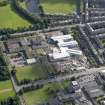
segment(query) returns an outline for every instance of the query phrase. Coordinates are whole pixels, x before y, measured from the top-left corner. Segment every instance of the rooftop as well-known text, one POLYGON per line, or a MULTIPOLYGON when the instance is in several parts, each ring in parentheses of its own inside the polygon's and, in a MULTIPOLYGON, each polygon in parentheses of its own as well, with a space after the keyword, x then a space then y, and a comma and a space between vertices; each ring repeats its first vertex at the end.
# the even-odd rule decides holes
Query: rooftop
POLYGON ((86 85, 84 87, 87 92, 90 96, 91 98, 100 97, 98 96, 103 96, 104 94, 104 92, 98 84, 94 81, 90 82, 86 85))

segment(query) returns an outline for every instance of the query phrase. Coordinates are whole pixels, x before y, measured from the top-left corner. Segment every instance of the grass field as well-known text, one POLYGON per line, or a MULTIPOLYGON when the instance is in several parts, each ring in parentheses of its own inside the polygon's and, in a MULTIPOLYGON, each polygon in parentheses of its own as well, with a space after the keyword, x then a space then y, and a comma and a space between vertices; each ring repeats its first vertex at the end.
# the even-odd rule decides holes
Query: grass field
POLYGON ((11 97, 15 95, 14 91, 13 90, 12 84, 10 80, 6 80, 8 81, 3 81, 1 82, 0 80, 0 101, 8 98, 9 97, 11 97))
POLYGON ((25 27, 29 26, 29 23, 25 20, 23 19, 14 12, 12 11, 9 4, 8 5, 1 7, 0 8, 0 28, 11 28, 15 29, 19 27, 25 27))
POLYGON ((36 64, 32 65, 19 68, 16 68, 17 71, 16 74, 18 80, 28 79, 35 80, 45 78, 47 77, 49 73, 53 72, 53 69, 48 65, 43 65, 36 64))
POLYGON ((55 90, 64 88, 64 87, 69 85, 70 81, 64 81, 66 82, 62 84, 62 81, 60 84, 56 83, 52 83, 47 85, 42 88, 35 91, 28 92, 23 95, 23 96, 25 100, 27 105, 36 105, 40 103, 42 103, 49 100, 51 98, 55 96, 55 94, 51 94, 48 92, 48 88, 49 89, 55 90))
POLYGON ((76 8, 76 1, 78 0, 40 0, 42 6, 46 14, 47 13, 63 13, 68 14, 73 12, 76 8))

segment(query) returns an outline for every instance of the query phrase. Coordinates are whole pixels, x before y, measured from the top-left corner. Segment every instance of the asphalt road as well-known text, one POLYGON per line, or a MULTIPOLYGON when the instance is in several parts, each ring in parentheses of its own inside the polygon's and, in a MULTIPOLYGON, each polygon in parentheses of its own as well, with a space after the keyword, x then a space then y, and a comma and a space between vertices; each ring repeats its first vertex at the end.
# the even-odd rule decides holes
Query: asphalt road
POLYGON ((32 83, 30 83, 26 85, 24 85, 18 86, 15 81, 13 77, 11 75, 11 79, 15 90, 17 92, 23 88, 23 87, 26 88, 24 87, 29 87, 33 85, 35 86, 38 85, 45 85, 49 83, 58 82, 62 81, 63 80, 70 79, 72 77, 76 77, 88 74, 93 74, 91 73, 99 72, 103 70, 105 70, 105 67, 99 67, 101 68, 96 68, 88 69, 82 72, 75 73, 63 76, 57 76, 57 77, 44 80, 39 80, 32 83))
MULTIPOLYGON (((50 27, 46 29, 41 30, 43 29, 34 31, 29 31, 18 33, 11 34, 11 36, 15 36, 13 37, 18 36, 30 34, 33 34, 37 32, 39 33, 42 32, 46 32, 56 30, 67 28, 74 27, 78 25, 81 25, 79 24, 75 24, 71 25, 66 25, 54 27, 50 27)), ((84 27, 84 24, 80 24, 83 25, 84 27)))

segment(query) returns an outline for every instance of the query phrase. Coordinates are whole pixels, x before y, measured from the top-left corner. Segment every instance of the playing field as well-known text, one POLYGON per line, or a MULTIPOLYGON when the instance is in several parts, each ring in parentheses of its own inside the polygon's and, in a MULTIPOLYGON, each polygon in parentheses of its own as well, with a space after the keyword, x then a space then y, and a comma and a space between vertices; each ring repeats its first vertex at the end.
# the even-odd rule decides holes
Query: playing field
POLYGON ((28 27, 29 25, 29 23, 25 20, 23 19, 14 12, 12 11, 9 4, 6 6, 0 7, 0 28, 11 28, 15 29, 19 27, 28 27))
POLYGON ((15 95, 15 94, 13 90, 12 84, 10 80, 6 80, 8 81, 3 81, 1 82, 0 80, 0 100, 3 100, 9 98, 7 97, 11 97, 15 95))
POLYGON ((21 67, 15 69, 17 70, 16 75, 18 80, 28 79, 35 80, 45 78, 51 73, 53 72, 53 70, 49 65, 44 65, 36 64, 32 65, 23 67, 19 68, 21 67))
POLYGON ((23 95, 24 98, 27 105, 36 105, 40 103, 42 103, 49 100, 50 98, 54 97, 56 93, 55 94, 53 93, 54 94, 49 93, 49 89, 54 90, 60 89, 64 88, 64 87, 69 85, 70 81, 65 81, 65 84, 64 82, 58 83, 53 83, 46 85, 42 88, 35 91, 28 92, 23 95))
POLYGON ((40 0, 40 1, 45 12, 46 13, 61 13, 68 14, 73 12, 76 8, 76 1, 78 0, 40 0))

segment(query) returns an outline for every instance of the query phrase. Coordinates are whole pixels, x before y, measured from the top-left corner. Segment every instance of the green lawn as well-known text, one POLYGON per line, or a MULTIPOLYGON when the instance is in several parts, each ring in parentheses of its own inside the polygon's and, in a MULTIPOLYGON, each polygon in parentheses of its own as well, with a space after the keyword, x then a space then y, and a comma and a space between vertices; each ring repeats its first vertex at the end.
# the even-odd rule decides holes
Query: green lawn
MULTIPOLYGON (((42 88, 35 91, 28 92, 23 95, 23 96, 25 100, 27 105, 36 105, 40 103, 42 103, 49 100, 51 98, 55 96, 55 94, 51 94, 48 92, 48 88, 49 89, 55 90, 64 88, 63 84, 65 83, 61 82, 59 86, 59 83, 53 83, 46 85, 42 88)), ((69 85, 70 81, 68 83, 66 80, 66 85, 69 85)))
POLYGON ((76 11, 76 1, 78 0, 40 0, 41 4, 43 8, 46 13, 63 13, 67 14, 72 13, 75 9, 76 11))
POLYGON ((0 4, 1 3, 5 1, 7 0, 0 0, 0 4))
POLYGON ((12 85, 10 80, 6 80, 8 81, 0 81, 0 91, 4 89, 12 88, 12 85))
POLYGON ((6 99, 6 98, 14 96, 15 94, 13 90, 12 84, 10 80, 6 80, 8 81, 0 81, 0 101, 6 99))
POLYGON ((17 71, 16 74, 18 80, 29 79, 33 80, 36 79, 34 80, 39 79, 46 78, 48 76, 49 72, 53 72, 53 70, 49 65, 45 65, 35 64, 33 65, 27 66, 19 68, 16 68, 17 71))
POLYGON ((104 46, 105 44, 105 39, 102 39, 101 42, 104 46))
POLYGON ((29 25, 29 23, 25 20, 23 19, 14 12, 12 11, 9 4, 6 6, 0 7, 0 28, 11 28, 16 29, 18 27, 28 27, 29 25))

